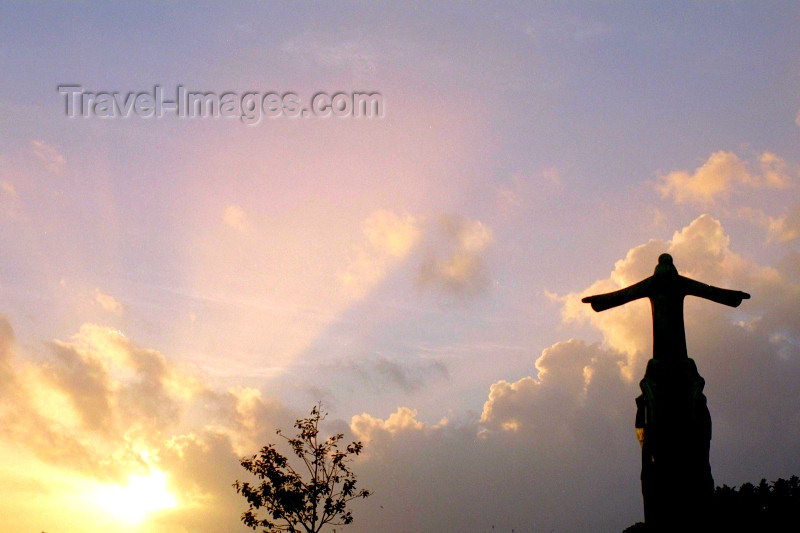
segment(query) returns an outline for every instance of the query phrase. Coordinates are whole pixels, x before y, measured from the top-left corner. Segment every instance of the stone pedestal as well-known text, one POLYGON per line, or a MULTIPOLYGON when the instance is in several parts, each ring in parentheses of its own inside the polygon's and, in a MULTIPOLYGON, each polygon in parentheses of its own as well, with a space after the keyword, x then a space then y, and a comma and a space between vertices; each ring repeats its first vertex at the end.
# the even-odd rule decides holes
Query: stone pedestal
POLYGON ((651 359, 648 363, 644 378, 640 383, 642 394, 636 400, 637 405, 636 428, 642 437, 642 470, 641 475, 645 520, 649 531, 704 531, 714 485, 709 462, 711 431, 711 420, 703 390, 705 382, 698 372, 694 361, 688 357, 674 361, 651 359))

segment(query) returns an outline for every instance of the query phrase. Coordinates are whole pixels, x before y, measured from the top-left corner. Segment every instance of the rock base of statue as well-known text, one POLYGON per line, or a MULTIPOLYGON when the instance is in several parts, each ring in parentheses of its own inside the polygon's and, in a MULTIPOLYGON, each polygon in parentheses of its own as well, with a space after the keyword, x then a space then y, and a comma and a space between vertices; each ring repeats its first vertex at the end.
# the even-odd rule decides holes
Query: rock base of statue
POLYGON ((711 420, 703 390, 705 383, 691 358, 672 361, 651 359, 648 363, 645 375, 639 384, 643 394, 636 399, 637 406, 636 427, 640 435, 642 446, 642 470, 641 475, 645 520, 648 531, 704 531, 708 525, 710 502, 714 489, 709 460, 711 432, 711 420))

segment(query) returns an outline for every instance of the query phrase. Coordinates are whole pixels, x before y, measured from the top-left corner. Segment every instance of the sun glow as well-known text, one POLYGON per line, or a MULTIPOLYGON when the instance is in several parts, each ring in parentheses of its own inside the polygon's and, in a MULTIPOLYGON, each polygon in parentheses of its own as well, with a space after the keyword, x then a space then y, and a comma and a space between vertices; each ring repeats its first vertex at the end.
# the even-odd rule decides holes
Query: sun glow
POLYGON ((127 486, 114 485, 102 487, 97 495, 97 500, 100 507, 127 523, 134 524, 142 521, 149 514, 156 511, 173 508, 177 505, 177 499, 167 490, 167 477, 165 473, 158 471, 154 471, 145 476, 134 475, 130 477, 127 486))

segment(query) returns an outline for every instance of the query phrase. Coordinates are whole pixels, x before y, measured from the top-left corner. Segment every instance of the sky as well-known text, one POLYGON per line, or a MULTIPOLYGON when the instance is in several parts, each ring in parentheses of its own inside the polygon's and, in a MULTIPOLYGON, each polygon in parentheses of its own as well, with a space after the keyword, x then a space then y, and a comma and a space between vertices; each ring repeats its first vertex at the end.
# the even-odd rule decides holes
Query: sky
POLYGON ((623 287, 651 275, 660 253, 670 253, 683 276, 752 295, 736 309, 689 297, 685 304, 688 351, 703 377, 713 424, 710 466, 717 486, 800 475, 800 34, 797 2, 538 2, 524 3, 1 3, 0 15, 0 481, 4 532, 244 533, 239 517, 247 506, 231 485, 249 477, 239 464, 321 402, 328 414, 322 429, 365 444, 352 469, 373 497, 353 504, 352 532, 617 532, 643 519, 634 402, 652 348, 650 314, 646 300, 595 314, 580 297, 623 287), (147 110, 158 89, 168 104, 182 91, 232 97, 234 116, 189 116, 147 110), (269 93, 281 97, 279 116, 256 116, 242 116, 247 104, 269 93), (357 92, 379 100, 376 116, 354 116, 346 102, 357 92), (317 94, 339 97, 340 108, 314 107, 317 94), (71 90, 82 103, 68 115, 71 90))

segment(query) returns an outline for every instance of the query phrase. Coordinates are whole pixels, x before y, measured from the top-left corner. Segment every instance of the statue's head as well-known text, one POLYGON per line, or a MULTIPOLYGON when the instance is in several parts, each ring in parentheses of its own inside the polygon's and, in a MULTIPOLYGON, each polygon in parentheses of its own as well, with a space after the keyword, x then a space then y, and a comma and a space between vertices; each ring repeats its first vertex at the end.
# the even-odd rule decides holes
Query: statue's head
POLYGON ((654 271, 654 275, 662 276, 665 275, 677 275, 678 273, 676 268, 673 263, 671 255, 664 253, 659 256, 658 260, 658 264, 654 271))

